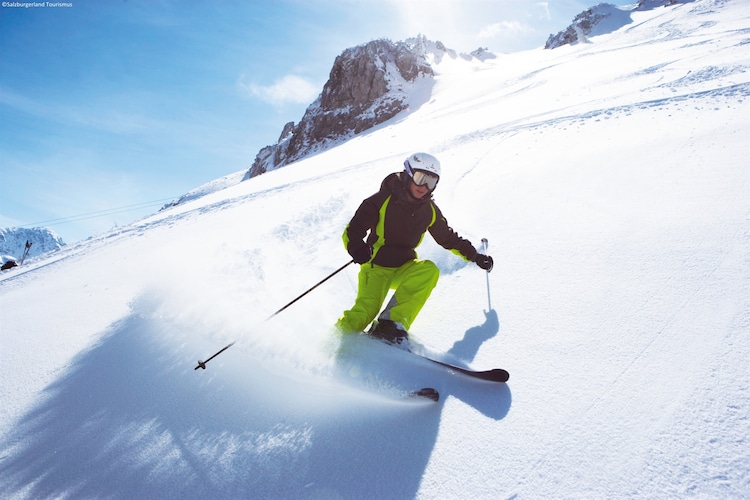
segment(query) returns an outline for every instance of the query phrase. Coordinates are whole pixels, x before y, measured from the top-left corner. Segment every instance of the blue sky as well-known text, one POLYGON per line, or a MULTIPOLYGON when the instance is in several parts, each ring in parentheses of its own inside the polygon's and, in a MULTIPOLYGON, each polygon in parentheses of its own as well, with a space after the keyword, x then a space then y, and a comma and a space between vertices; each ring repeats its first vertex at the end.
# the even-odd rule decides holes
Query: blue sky
POLYGON ((481 46, 500 53, 542 47, 548 35, 564 29, 574 16, 598 1, 547 0, 251 0, 245 1, 73 0, 66 6, 10 7, 6 1, 0 9, 0 227, 41 225, 51 227, 69 244, 156 211, 163 204, 208 181, 249 167, 259 149, 276 141, 285 122, 298 120, 323 87, 335 58, 345 49, 382 37, 397 41, 420 34, 466 53, 481 46))

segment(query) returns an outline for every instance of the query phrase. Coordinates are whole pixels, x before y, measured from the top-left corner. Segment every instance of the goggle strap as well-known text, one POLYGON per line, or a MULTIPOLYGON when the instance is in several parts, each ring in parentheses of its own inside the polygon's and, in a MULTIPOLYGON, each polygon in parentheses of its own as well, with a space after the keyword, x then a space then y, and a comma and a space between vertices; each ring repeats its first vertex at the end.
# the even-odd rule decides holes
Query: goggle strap
POLYGON ((407 158, 404 162, 405 171, 406 171, 409 176, 413 178, 414 172, 412 168, 408 159, 407 158))

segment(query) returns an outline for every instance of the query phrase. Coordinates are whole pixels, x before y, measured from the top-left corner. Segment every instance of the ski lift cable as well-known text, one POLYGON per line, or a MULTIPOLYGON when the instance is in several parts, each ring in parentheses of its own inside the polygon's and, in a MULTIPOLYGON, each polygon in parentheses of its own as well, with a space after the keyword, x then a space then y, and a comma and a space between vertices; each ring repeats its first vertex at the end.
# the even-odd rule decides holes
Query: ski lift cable
POLYGON ((45 225, 56 225, 84 220, 117 214, 149 207, 159 205, 167 201, 173 200, 177 197, 172 197, 155 200, 97 211, 41 221, 23 225, 19 227, 31 227, 45 225))

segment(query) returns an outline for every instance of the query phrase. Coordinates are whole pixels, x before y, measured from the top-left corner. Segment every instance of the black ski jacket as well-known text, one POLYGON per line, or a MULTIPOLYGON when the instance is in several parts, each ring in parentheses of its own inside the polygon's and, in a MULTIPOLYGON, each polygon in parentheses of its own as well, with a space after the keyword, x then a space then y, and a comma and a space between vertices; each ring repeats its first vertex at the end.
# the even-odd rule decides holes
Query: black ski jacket
POLYGON ((382 182, 379 191, 362 202, 344 232, 343 237, 344 245, 349 252, 366 244, 373 246, 373 257, 370 262, 376 265, 387 267, 398 267, 417 257, 415 249, 422 241, 427 230, 439 245, 458 254, 467 260, 473 261, 478 253, 471 242, 459 236, 449 225, 430 195, 421 200, 415 200, 407 194, 406 174, 402 172, 388 175, 382 182))

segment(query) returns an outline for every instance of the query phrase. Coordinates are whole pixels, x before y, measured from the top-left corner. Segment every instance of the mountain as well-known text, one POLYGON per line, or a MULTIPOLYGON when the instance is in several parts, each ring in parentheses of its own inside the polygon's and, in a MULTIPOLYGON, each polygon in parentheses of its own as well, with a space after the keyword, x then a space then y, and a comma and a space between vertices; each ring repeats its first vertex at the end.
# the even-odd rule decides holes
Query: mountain
POLYGON ((619 7, 607 3, 603 3, 582 12, 575 17, 569 27, 555 35, 550 35, 545 45, 545 49, 553 49, 565 45, 580 42, 585 42, 590 37, 610 33, 632 23, 631 11, 642 11, 694 1, 695 0, 642 0, 630 7, 619 7))
POLYGON ((402 112, 419 108, 429 97, 434 75, 432 64, 440 62, 444 57, 483 60, 489 59, 495 56, 485 49, 479 49, 470 55, 458 54, 441 43, 428 40, 423 35, 405 41, 393 42, 385 39, 377 40, 346 50, 335 60, 328 79, 319 97, 310 105, 299 123, 290 122, 285 125, 276 144, 264 147, 257 155, 245 178, 251 178, 294 162, 312 154, 322 151, 393 118, 402 112))
POLYGON ((0 254, 9 255, 19 259, 23 256, 27 242, 32 242, 27 257, 35 257, 54 250, 57 250, 65 246, 65 242, 55 232, 48 228, 39 227, 37 228, 0 228, 0 254))
POLYGON ((445 57, 433 67, 431 98, 415 109, 317 154, 241 183, 243 171, 195 192, 192 198, 134 223, 46 255, 0 277, 0 409, 0 498, 213 498, 418 498, 422 499, 633 498, 744 499, 750 497, 750 378, 750 195, 747 140, 750 135, 750 2, 702 0, 632 13, 632 24, 580 44, 503 55, 484 61, 445 57), (268 317, 349 261, 340 236, 359 204, 416 149, 437 155, 444 169, 434 198, 453 229, 476 244, 486 237, 496 266, 490 274, 442 249, 427 235, 417 251, 440 268, 440 280, 410 332, 416 346, 443 359, 478 369, 503 368, 511 372, 508 384, 476 382, 365 338, 332 335, 330 327, 355 298, 358 268, 351 264, 281 313, 268 317), (429 386, 441 392, 438 404, 402 399, 407 391, 429 386), (233 341, 233 345, 200 370, 197 364, 233 341))

